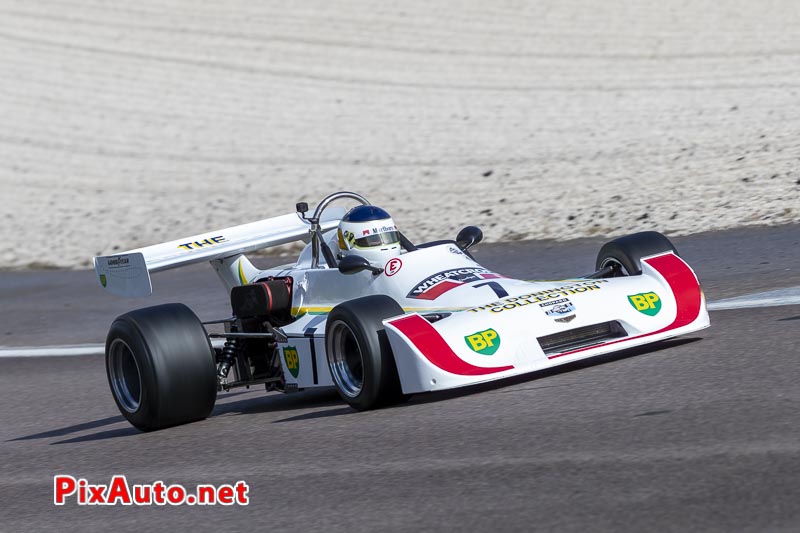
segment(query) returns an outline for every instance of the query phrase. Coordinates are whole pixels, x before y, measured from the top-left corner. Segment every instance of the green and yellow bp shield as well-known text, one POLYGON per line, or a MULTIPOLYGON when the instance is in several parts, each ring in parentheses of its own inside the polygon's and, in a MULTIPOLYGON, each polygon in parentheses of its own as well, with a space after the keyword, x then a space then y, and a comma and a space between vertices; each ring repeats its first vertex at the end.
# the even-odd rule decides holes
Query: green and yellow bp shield
POLYGON ((283 355, 286 366, 289 371, 294 378, 297 378, 299 373, 299 355, 296 347, 292 346, 287 346, 283 348, 283 355))
POLYGON ((660 298, 656 293, 652 292, 643 293, 632 295, 627 297, 632 306, 638 311, 649 316, 655 316, 660 312, 662 305, 660 298))

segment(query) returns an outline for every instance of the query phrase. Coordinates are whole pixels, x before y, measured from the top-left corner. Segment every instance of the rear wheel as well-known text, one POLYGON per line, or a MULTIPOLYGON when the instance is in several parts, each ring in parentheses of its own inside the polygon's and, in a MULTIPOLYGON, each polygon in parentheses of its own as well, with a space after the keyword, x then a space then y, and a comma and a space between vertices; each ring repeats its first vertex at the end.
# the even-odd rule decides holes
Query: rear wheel
POLYGON ((168 304, 136 310, 122 315, 113 322, 106 340, 106 370, 113 397, 122 415, 134 426, 145 431, 164 428, 206 418, 211 413, 216 399, 217 385, 215 356, 203 325, 193 312, 183 304, 168 304))
POLYGON ((600 271, 608 267, 614 267, 609 277, 638 275, 642 274, 641 258, 670 251, 678 255, 677 250, 668 238, 662 234, 654 231, 646 231, 625 236, 612 240, 601 247, 596 263, 596 270, 600 271))
POLYGON ((365 410, 401 402, 411 397, 402 393, 394 359, 382 321, 387 318, 403 314, 403 309, 390 296, 376 295, 348 301, 336 306, 329 315, 326 327, 326 349, 329 368, 336 388, 343 400, 356 409, 365 410))

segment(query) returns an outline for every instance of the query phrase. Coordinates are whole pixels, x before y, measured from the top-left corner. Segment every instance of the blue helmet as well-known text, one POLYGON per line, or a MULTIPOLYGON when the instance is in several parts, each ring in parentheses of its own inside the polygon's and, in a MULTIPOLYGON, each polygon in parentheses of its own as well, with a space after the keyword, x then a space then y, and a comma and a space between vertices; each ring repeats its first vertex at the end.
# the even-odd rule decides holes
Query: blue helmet
POLYGON ((347 212, 340 222, 338 232, 338 238, 341 257, 354 253, 382 266, 388 260, 399 255, 401 251, 399 235, 397 228, 388 212, 379 207, 371 205, 360 205, 347 212))

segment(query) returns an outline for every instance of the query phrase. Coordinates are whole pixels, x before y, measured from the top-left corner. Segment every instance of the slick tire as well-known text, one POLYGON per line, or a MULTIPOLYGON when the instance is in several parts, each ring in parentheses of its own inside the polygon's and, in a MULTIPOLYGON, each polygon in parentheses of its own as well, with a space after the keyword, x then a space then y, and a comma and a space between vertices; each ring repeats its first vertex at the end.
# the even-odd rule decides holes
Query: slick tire
POLYGON ((403 314, 403 310, 396 301, 386 295, 374 295, 348 301, 338 305, 330 312, 326 327, 326 349, 328 364, 336 389, 343 400, 355 409, 362 411, 403 402, 411 397, 402 393, 393 354, 381 320, 403 314))
POLYGON ((625 236, 615 239, 603 245, 599 252, 596 263, 596 270, 599 271, 611 264, 622 268, 615 268, 615 276, 625 275, 630 276, 642 274, 641 259, 649 256, 671 251, 678 255, 677 250, 667 237, 660 233, 653 231, 646 231, 625 236))
POLYGON ((119 316, 112 324, 106 340, 106 370, 113 397, 122 415, 137 429, 148 431, 165 428, 203 419, 209 416, 215 404, 217 389, 215 354, 202 323, 190 309, 182 304, 166 304, 133 311, 119 316))

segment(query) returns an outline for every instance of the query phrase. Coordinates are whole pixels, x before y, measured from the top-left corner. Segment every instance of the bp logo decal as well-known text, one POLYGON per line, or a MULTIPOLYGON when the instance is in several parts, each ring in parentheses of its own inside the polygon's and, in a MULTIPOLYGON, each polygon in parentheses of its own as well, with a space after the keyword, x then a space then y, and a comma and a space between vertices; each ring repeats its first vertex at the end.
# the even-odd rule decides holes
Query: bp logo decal
POLYGON ((292 346, 287 346, 283 348, 283 354, 286 365, 287 368, 293 377, 297 378, 299 373, 299 356, 296 347, 292 346))
POLYGON ((102 287, 107 287, 107 279, 105 274, 100 274, 99 277, 102 287))
POLYGON ((498 334, 494 329, 487 329, 464 337, 465 341, 470 349, 483 355, 492 355, 499 349, 501 342, 500 336, 498 334))
POLYGON ((648 292, 634 295, 630 295, 627 297, 632 306, 638 311, 649 316, 654 316, 658 314, 662 308, 662 304, 659 296, 653 292, 648 292))

